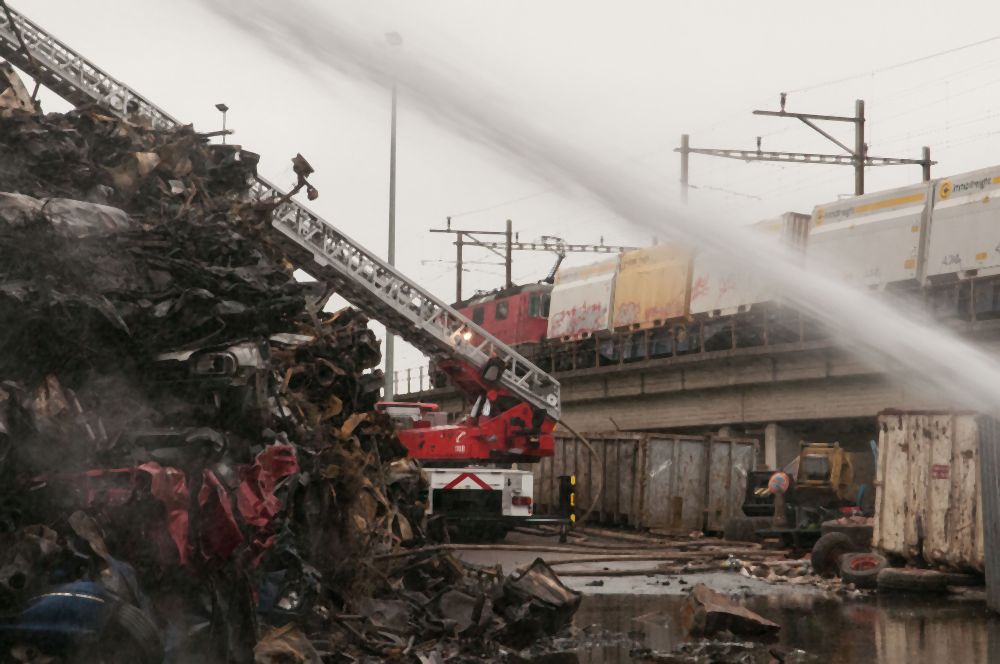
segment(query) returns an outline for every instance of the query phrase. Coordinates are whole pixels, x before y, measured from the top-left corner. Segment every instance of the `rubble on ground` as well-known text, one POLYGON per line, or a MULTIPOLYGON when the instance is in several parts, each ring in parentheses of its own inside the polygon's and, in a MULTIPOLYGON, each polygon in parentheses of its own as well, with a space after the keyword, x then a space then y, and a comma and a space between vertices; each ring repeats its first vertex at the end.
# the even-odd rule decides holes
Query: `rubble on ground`
POLYGON ((701 636, 712 636, 723 631, 743 636, 772 637, 781 629, 779 625, 748 609, 737 604, 724 595, 711 589, 703 583, 698 583, 689 592, 682 610, 682 618, 689 632, 701 636))
MULTIPOLYGON (((471 568, 443 552, 423 552, 425 479, 374 406, 382 383, 379 345, 363 314, 351 309, 330 314, 322 310, 331 294, 293 278, 293 264, 266 230, 276 202, 249 196, 258 156, 234 145, 212 145, 189 127, 168 131, 145 129, 91 109, 42 116, 26 106, 19 87, 10 86, 0 123, 0 267, 0 637, 1 655, 27 648, 74 662, 100 648, 103 662, 312 662, 490 660, 536 636, 562 630, 580 602, 541 561, 517 576, 471 568)), ((298 188, 307 186, 308 165, 297 155, 298 188)))
POLYGON ((635 649, 630 653, 633 661, 645 664, 802 664, 809 662, 819 662, 820 658, 797 649, 790 649, 779 646, 759 643, 737 641, 730 634, 725 640, 701 641, 680 644, 674 650, 667 652, 655 651, 648 649, 635 649))

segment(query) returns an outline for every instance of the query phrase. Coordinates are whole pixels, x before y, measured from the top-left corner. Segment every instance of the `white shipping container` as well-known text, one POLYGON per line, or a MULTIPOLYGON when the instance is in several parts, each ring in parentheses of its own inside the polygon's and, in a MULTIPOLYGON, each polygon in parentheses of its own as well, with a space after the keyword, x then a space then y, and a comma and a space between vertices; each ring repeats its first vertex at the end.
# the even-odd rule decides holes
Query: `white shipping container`
POLYGON ((982 571, 984 567, 984 544, 979 460, 980 456, 980 432, 976 414, 950 411, 885 411, 879 415, 879 454, 876 481, 876 498, 873 540, 874 546, 883 552, 950 568, 982 571))
MULTIPOLYGON (((694 314, 729 315, 747 310, 754 304, 771 300, 774 296, 770 285, 760 276, 759 272, 734 263, 727 255, 714 252, 702 252, 695 257, 693 270, 690 303, 690 312, 694 314)), ((808 215, 790 212, 777 219, 764 220, 753 225, 751 229, 772 240, 800 250, 805 243, 810 219, 808 215)))
POLYGON ((706 251, 695 258, 693 271, 690 310, 692 314, 729 315, 744 311, 754 304, 771 299, 771 290, 766 281, 757 272, 745 269, 739 265, 734 265, 732 259, 723 254, 706 251))
POLYGON ((893 283, 922 281, 923 246, 932 193, 932 183, 921 184, 875 193, 818 206, 814 209, 807 251, 807 268, 822 271, 853 285, 881 289, 893 283))
POLYGON ((619 262, 618 257, 593 264, 559 270, 551 294, 547 333, 548 339, 580 338, 610 329, 615 283, 619 262))
POLYGON ((926 274, 931 279, 951 274, 961 278, 992 275, 1000 272, 1000 167, 993 167, 941 179, 936 182, 934 204, 930 219, 926 274))

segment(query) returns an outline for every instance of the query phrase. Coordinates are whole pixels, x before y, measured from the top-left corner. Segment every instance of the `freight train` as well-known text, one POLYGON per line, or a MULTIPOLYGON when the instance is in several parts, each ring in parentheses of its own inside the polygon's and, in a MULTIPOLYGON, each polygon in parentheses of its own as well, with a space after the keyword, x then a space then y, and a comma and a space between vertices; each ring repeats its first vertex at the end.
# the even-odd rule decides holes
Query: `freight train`
MULTIPOLYGON (((813 339, 823 332, 777 301, 769 285, 751 272, 732 264, 726 256, 708 252, 694 254, 671 244, 638 249, 589 265, 560 268, 552 285, 539 283, 483 294, 455 306, 464 314, 549 369, 562 370, 647 358, 813 339)), ((974 320, 1000 317, 1000 170, 1000 165, 905 187, 863 195, 816 206, 811 215, 792 213, 754 225, 754 230, 800 252, 806 266, 822 264, 837 277, 857 287, 920 298, 936 316, 974 320)))

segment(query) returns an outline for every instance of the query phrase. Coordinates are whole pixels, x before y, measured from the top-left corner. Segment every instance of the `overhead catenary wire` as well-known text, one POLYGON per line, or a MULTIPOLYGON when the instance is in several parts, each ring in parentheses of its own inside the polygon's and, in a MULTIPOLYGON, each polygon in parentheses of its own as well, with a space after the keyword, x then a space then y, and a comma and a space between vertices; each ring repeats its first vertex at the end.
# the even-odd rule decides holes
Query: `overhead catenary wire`
POLYGON ((815 84, 787 90, 786 94, 806 92, 846 82, 876 75, 951 54, 1000 40, 1000 34, 984 39, 928 54, 874 69, 815 84))
MULTIPOLYGON (((909 59, 873 69, 814 84, 787 90, 786 94, 806 92, 880 74, 970 49, 1000 40, 1000 35, 994 35, 986 38, 909 59)), ((559 191, 556 187, 549 187, 481 207, 456 213, 449 215, 454 218, 487 212, 559 191)), ((732 113, 696 130, 703 133, 715 131, 719 127, 727 123, 738 114, 732 113)), ((668 148, 661 146, 651 150, 625 157, 624 162, 642 159, 661 153, 668 148)), ((982 63, 955 73, 959 74, 986 66, 982 63)), ((759 135, 766 137, 784 133, 788 129, 784 129, 759 135)), ((928 82, 914 88, 921 88, 933 83, 928 82)), ((898 94, 902 95, 914 89, 910 88, 898 94)), ((884 121, 898 116, 890 116, 879 120, 884 121)), ((908 110, 904 114, 912 111, 908 110)))

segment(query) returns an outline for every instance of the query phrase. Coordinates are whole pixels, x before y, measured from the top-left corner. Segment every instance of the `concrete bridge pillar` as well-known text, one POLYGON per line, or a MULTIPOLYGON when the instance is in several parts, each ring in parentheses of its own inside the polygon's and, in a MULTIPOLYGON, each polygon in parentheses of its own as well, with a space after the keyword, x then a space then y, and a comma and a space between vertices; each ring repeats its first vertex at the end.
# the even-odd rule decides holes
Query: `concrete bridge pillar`
POLYGON ((766 425, 764 431, 764 462, 767 467, 776 470, 782 468, 790 462, 798 455, 800 447, 800 437, 789 429, 777 423, 773 422, 766 425))

